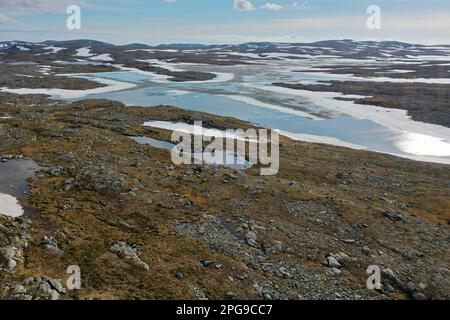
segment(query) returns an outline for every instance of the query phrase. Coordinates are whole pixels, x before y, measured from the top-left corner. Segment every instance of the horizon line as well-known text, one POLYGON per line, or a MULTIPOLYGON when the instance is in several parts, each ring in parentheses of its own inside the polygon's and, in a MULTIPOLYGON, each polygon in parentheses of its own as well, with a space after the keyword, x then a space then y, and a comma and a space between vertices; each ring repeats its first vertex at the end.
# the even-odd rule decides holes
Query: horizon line
MULTIPOLYGON (((326 41, 369 42, 379 43, 388 42, 397 42, 411 45, 430 46, 450 46, 450 43, 439 43, 429 44, 390 39, 381 40, 367 39, 360 39, 360 40, 349 38, 329 38, 313 41, 300 42, 278 41, 254 41, 230 43, 225 42, 221 43, 208 43, 196 41, 194 42, 177 42, 159 43, 151 44, 144 42, 133 42, 120 44, 92 38, 76 38, 72 39, 60 40, 48 39, 41 41, 30 41, 14 39, 16 40, 0 40, 0 42, 25 42, 33 44, 38 44, 46 42, 57 42, 80 41, 93 41, 115 46, 127 46, 137 44, 145 45, 150 47, 178 45, 196 45, 209 46, 232 45, 242 45, 255 43, 286 44, 315 44, 326 41)), ((27 32, 40 32, 38 31, 24 31, 27 32)), ((16 32, 24 32, 23 30, 21 31, 13 31, 16 32)), ((7 30, 7 32, 11 32, 13 30, 7 30)), ((6 30, 0 30, 1 32, 6 30)))

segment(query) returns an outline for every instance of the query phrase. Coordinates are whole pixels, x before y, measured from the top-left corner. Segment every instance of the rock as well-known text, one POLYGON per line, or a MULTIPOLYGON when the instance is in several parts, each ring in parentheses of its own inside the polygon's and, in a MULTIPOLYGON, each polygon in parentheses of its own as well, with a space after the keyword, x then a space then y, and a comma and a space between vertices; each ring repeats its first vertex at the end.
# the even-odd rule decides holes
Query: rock
POLYGON ((0 248, 0 265, 4 271, 9 272, 13 272, 17 264, 16 260, 17 260, 16 256, 18 253, 19 249, 13 246, 9 246, 9 247, 0 248))
POLYGON ((386 268, 382 270, 382 276, 387 278, 391 280, 398 288, 403 289, 404 287, 403 283, 395 274, 390 268, 386 268))
POLYGON ((270 249, 271 252, 274 253, 282 252, 283 248, 283 242, 279 241, 274 241, 274 244, 270 249))
POLYGON ((396 276, 392 270, 393 269, 387 268, 386 268, 382 270, 382 275, 387 277, 392 280, 395 278, 396 278, 396 276))
POLYGON ((413 292, 415 293, 412 293, 411 297, 413 298, 411 299, 418 300, 425 300, 428 298, 422 293, 418 292, 413 292))
POLYGON ((416 286, 413 282, 409 282, 405 285, 404 289, 406 293, 411 294, 416 290, 416 286))
POLYGON ((142 270, 147 271, 150 269, 149 265, 146 263, 140 260, 134 248, 122 241, 117 243, 110 246, 110 251, 118 256, 124 260, 131 265, 132 265, 142 270))
POLYGON ((245 237, 247 244, 253 247, 255 247, 257 244, 257 236, 255 232, 251 231, 245 235, 245 237))
POLYGON ((13 293, 16 294, 23 294, 27 293, 27 291, 24 286, 20 285, 16 285, 14 288, 13 293))
POLYGON ((388 210, 384 212, 384 214, 385 217, 392 221, 405 221, 405 218, 400 214, 396 212, 391 209, 388 210))
POLYGON ((38 294, 45 297, 49 297, 51 294, 51 293, 53 290, 50 285, 50 284, 44 281, 42 281, 39 285, 38 290, 38 294))
POLYGON ((263 296, 265 300, 273 300, 271 294, 269 293, 264 293, 263 296))
POLYGON ((175 277, 176 277, 180 279, 182 279, 184 276, 182 272, 177 271, 176 273, 175 271, 175 277))
POLYGON ((332 255, 341 265, 345 265, 344 264, 352 261, 352 258, 350 256, 343 252, 339 252, 338 254, 332 255))
POLYGON ((370 255, 371 251, 369 247, 368 246, 364 246, 362 249, 363 254, 368 255, 366 256, 370 255))
POLYGON ((35 282, 35 278, 33 277, 28 277, 24 279, 23 284, 28 286, 29 285, 33 284, 35 282))
POLYGON ((337 276, 340 276, 342 272, 341 270, 335 267, 332 267, 331 270, 333 273, 334 274, 337 276))
POLYGON ((236 294, 232 292, 227 292, 224 297, 226 301, 227 300, 234 300, 236 298, 236 294))
POLYGON ((410 261, 414 258, 413 257, 409 252, 404 252, 403 251, 402 256, 405 260, 410 261))
POLYGON ((331 268, 341 268, 342 266, 338 261, 337 259, 331 256, 330 256, 328 257, 327 258, 327 266, 331 268))
POLYGON ((61 254, 62 252, 62 251, 59 247, 58 242, 54 237, 50 237, 44 236, 44 237, 41 242, 48 250, 55 254, 61 254))
POLYGON ((425 283, 421 282, 418 284, 418 288, 422 290, 426 289, 427 285, 425 283))
POLYGON ((281 277, 287 278, 291 278, 292 276, 285 267, 281 267, 278 269, 279 273, 283 276, 281 277))
POLYGON ((65 288, 64 288, 59 280, 50 278, 45 278, 45 281, 47 281, 51 287, 59 293, 64 293, 66 292, 65 288))
POLYGON ((201 262, 202 266, 205 267, 209 267, 214 265, 215 263, 215 261, 211 260, 204 260, 202 261, 201 262))
POLYGON ((55 290, 51 290, 50 295, 50 299, 53 300, 59 300, 60 294, 55 290))
POLYGON ((50 167, 45 170, 49 175, 54 177, 59 176, 61 175, 62 169, 62 168, 58 166, 53 166, 55 167, 50 167))

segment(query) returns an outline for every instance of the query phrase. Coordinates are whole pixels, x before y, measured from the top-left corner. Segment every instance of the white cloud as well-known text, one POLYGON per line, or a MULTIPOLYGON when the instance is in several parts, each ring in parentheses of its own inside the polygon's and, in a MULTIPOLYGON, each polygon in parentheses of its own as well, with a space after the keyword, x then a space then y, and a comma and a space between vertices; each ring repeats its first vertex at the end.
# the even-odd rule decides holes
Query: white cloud
POLYGON ((6 16, 0 14, 0 24, 15 23, 16 21, 6 16))
POLYGON ((259 8, 270 10, 277 11, 283 8, 282 7, 282 6, 278 4, 274 3, 268 3, 270 2, 266 3, 259 8))
POLYGON ((255 10, 255 8, 251 1, 249 0, 235 0, 234 3, 234 9, 241 11, 250 11, 255 10))
POLYGON ((87 3, 83 0, 28 0, 0 0, 0 8, 8 10, 22 11, 41 12, 64 12, 69 5, 77 4, 78 5, 86 5, 87 3))

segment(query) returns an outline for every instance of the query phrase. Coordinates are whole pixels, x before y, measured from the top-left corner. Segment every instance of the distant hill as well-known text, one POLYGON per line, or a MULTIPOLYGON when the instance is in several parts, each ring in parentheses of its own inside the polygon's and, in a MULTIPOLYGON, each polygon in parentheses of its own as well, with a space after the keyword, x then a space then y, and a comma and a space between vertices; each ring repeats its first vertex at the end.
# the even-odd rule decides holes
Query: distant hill
POLYGON ((64 46, 71 46, 86 47, 107 46, 114 46, 114 45, 100 41, 95 40, 83 39, 79 39, 77 40, 57 41, 51 40, 43 42, 43 43, 47 45, 64 46))

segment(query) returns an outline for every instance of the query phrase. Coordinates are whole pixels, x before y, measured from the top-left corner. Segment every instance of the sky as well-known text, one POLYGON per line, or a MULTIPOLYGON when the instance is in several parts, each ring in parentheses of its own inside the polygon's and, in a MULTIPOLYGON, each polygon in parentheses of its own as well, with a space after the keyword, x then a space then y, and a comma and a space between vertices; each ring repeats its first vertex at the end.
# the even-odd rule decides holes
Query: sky
POLYGON ((137 42, 154 45, 164 43, 198 43, 213 44, 240 43, 258 41, 291 42, 311 42, 331 39, 380 40, 395 40, 413 43, 436 44, 450 44, 450 0, 267 0, 92 0, 0 0, 0 40, 19 40, 30 41, 84 39, 95 39, 117 44, 123 44, 137 42), (69 30, 66 26, 66 22, 70 15, 66 11, 69 5, 78 5, 81 9, 81 29, 69 30), (367 21, 373 12, 367 14, 367 10, 372 4, 380 8, 380 29, 367 28, 367 21))

